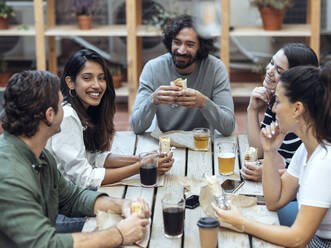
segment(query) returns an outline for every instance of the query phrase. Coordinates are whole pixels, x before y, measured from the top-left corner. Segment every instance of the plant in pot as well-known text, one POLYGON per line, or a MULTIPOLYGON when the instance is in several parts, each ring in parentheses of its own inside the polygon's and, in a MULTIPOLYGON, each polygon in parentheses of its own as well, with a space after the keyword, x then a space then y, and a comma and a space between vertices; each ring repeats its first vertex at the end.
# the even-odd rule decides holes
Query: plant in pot
POLYGON ((122 83, 123 79, 122 67, 118 64, 111 64, 109 68, 110 72, 112 76, 112 77, 114 88, 120 88, 122 83))
POLYGON ((145 15, 150 17, 143 20, 143 24, 150 25, 154 26, 159 29, 164 29, 164 27, 172 21, 177 16, 176 14, 169 11, 167 11, 164 7, 157 3, 153 5, 152 5, 149 10, 145 15))
POLYGON ((72 11, 76 13, 78 25, 81 30, 87 30, 91 28, 92 21, 93 17, 93 14, 95 10, 94 8, 95 0, 72 0, 71 3, 72 7, 72 11))
POLYGON ((254 6, 258 7, 262 18, 264 30, 280 30, 282 25, 283 19, 285 15, 286 10, 293 5, 291 0, 251 0, 251 4, 254 6))
POLYGON ((15 13, 12 7, 8 6, 4 0, 2 1, 0 0, 0 29, 8 29, 9 25, 9 20, 10 16, 15 16, 15 13))

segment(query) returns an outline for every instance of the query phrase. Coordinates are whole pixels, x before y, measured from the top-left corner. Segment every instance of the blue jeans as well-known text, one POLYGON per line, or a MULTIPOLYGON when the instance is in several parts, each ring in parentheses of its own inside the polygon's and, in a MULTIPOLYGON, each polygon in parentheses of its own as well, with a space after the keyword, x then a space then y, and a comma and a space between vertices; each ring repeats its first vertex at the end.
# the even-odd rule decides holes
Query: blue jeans
POLYGON ((73 218, 65 216, 65 215, 58 214, 56 221, 56 232, 59 233, 68 233, 81 232, 87 217, 73 217, 73 218))
POLYGON ((278 216, 280 224, 280 225, 291 226, 294 222, 296 218, 298 211, 298 205, 297 201, 291 201, 285 206, 277 211, 278 216))

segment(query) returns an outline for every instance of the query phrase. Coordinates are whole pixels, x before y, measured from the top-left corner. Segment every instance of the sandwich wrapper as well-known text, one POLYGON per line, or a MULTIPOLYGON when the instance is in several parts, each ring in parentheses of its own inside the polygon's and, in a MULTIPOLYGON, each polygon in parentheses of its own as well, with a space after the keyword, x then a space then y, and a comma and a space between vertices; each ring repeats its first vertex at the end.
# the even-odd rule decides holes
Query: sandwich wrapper
POLYGON ((157 127, 151 134, 152 137, 156 139, 159 139, 160 136, 170 137, 171 146, 179 147, 180 148, 188 148, 192 150, 195 150, 194 142, 193 138, 192 131, 173 130, 174 131, 163 132, 157 127))
MULTIPOLYGON (((210 217, 215 217, 215 212, 212 207, 211 203, 215 202, 212 191, 205 179, 199 179, 195 178, 183 177, 176 176, 176 181, 180 182, 183 186, 187 192, 185 193, 186 197, 193 195, 199 195, 199 199, 200 205, 206 215, 210 217)), ((261 208, 258 208, 257 203, 257 197, 252 197, 236 194, 231 194, 225 193, 228 200, 231 201, 231 204, 237 207, 242 214, 246 217, 250 219, 256 219, 257 211, 261 211, 261 208)), ((220 226, 226 228, 239 232, 242 232, 231 225, 226 223, 220 223, 220 226)), ((263 212, 259 216, 263 218, 263 212)), ((270 223, 270 221, 265 221, 265 223, 270 223)))
MULTIPOLYGON (((103 185, 103 187, 108 187, 112 186, 125 185, 139 187, 141 187, 140 180, 140 175, 138 174, 135 175, 130 177, 122 180, 115 183, 103 185)), ((153 187, 163 187, 164 185, 165 175, 158 175, 157 180, 157 182, 155 186, 153 187)))
MULTIPOLYGON (((123 217, 110 211, 105 212, 103 211, 98 211, 96 215, 96 218, 88 218, 84 226, 83 232, 88 232, 99 231, 114 227, 122 220, 123 220, 123 217)), ((139 241, 134 244, 130 245, 123 245, 120 247, 140 247, 144 248, 147 247, 149 239, 150 233, 150 227, 151 223, 149 223, 146 227, 146 231, 144 237, 139 241)))

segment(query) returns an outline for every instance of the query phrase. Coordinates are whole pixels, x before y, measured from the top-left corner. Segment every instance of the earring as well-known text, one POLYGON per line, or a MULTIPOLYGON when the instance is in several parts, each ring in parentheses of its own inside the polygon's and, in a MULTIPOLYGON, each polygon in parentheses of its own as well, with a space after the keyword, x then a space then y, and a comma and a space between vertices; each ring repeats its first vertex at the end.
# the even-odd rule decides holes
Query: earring
POLYGON ((69 88, 69 93, 70 97, 72 97, 73 98, 77 96, 77 94, 74 90, 70 89, 69 88), (73 91, 74 93, 75 94, 72 93, 73 91))

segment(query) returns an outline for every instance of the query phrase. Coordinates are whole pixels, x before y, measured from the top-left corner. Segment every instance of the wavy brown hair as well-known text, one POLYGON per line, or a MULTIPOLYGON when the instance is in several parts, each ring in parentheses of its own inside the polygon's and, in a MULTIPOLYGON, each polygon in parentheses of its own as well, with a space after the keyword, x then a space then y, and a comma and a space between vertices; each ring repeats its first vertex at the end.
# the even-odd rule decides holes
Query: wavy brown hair
POLYGON ((215 49, 213 45, 214 40, 212 39, 208 39, 201 37, 195 29, 193 24, 194 20, 193 16, 187 15, 183 15, 176 17, 170 24, 166 26, 163 32, 163 43, 170 54, 171 52, 172 42, 173 40, 182 29, 187 28, 193 28, 196 33, 197 33, 199 42, 199 48, 196 55, 198 60, 201 60, 207 58, 209 53, 210 53, 216 50, 215 49))
POLYGON ((55 75, 46 71, 22 71, 24 72, 14 74, 9 80, 4 95, 4 109, 1 115, 1 120, 3 129, 16 136, 23 135, 27 137, 31 137, 35 135, 38 130, 38 128, 40 121, 44 121, 48 126, 49 124, 45 117, 46 110, 51 106, 57 114, 58 109, 60 86, 60 79, 55 75))
POLYGON ((111 139, 114 133, 114 125, 113 121, 115 113, 115 92, 111 76, 108 65, 102 57, 94 51, 89 49, 82 49, 73 54, 69 59, 65 66, 61 79, 61 89, 65 103, 70 103, 77 113, 84 127, 86 128, 83 134, 86 150, 91 152, 106 151, 108 148, 110 139, 111 139), (93 61, 101 65, 104 71, 107 88, 98 106, 91 106, 86 109, 84 108, 80 99, 75 93, 69 95, 69 88, 65 80, 68 75, 74 83, 77 76, 84 66, 87 61, 93 61))

